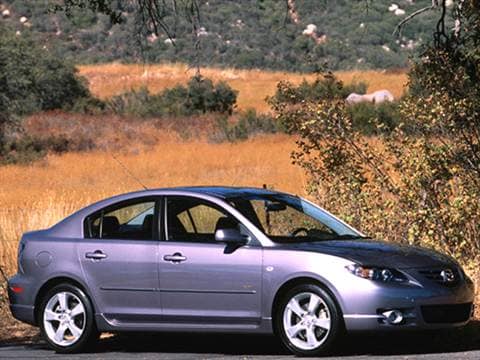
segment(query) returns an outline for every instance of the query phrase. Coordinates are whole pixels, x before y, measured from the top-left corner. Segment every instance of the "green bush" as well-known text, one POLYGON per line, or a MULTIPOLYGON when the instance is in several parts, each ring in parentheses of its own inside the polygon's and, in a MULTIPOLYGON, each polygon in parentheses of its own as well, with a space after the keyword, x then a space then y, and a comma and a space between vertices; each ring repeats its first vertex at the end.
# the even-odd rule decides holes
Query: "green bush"
POLYGON ((8 107, 0 109, 1 113, 7 111, 11 114, 24 115, 38 111, 72 107, 78 99, 91 96, 84 80, 77 76, 77 71, 73 65, 65 62, 52 54, 49 50, 39 47, 33 38, 24 35, 18 36, 5 27, 0 26, 0 92, 8 101, 8 107))
POLYGON ((70 151, 91 150, 94 146, 92 140, 88 139, 70 139, 63 135, 43 137, 26 135, 6 142, 0 152, 0 164, 10 164, 17 163, 26 164, 41 159, 49 152, 58 154, 70 151))
MULTIPOLYGON (((8 125, 14 125, 21 128, 17 121, 23 116, 39 111, 63 108, 72 110, 82 106, 86 112, 88 102, 92 104, 99 101, 91 97, 88 89, 83 79, 77 76, 77 71, 73 65, 65 62, 53 54, 47 49, 39 46, 34 39, 27 35, 17 35, 10 29, 0 24, 0 157, 5 157, 7 138, 6 134, 8 125)), ((30 152, 37 152, 38 145, 31 143, 27 146, 27 138, 24 144, 18 146, 26 146, 30 152)))
POLYGON ((386 132, 390 132, 398 126, 400 122, 400 117, 398 105, 397 103, 386 102, 381 104, 365 103, 360 103, 351 105, 347 108, 347 112, 351 119, 353 128, 365 135, 373 135, 386 132))
MULTIPOLYGON (((303 116, 308 107, 302 105, 306 104, 314 107, 321 103, 326 104, 338 102, 344 103, 348 95, 354 92, 360 94, 365 94, 368 85, 362 82, 356 83, 345 84, 337 79, 332 73, 327 73, 310 83, 304 80, 300 85, 296 86, 286 81, 282 81, 278 83, 276 92, 274 96, 267 100, 276 114, 279 129, 286 132, 291 133, 298 132, 297 124, 294 123, 294 119, 303 116)), ((395 102, 386 102, 380 104, 366 103, 362 103, 345 106, 346 113, 350 119, 351 125, 353 129, 360 132, 365 135, 377 135, 383 133, 391 133, 400 123, 399 104, 395 102)))
POLYGON ((172 88, 167 89, 157 94, 151 94, 145 87, 138 90, 132 90, 123 94, 114 97, 108 102, 108 106, 113 112, 123 115, 132 115, 142 117, 171 116, 187 116, 206 113, 220 113, 231 114, 235 106, 237 97, 237 92, 224 82, 213 83, 210 79, 198 76, 190 79, 186 87, 182 85, 178 85, 172 88))
POLYGON ((79 113, 91 115, 96 115, 103 114, 106 109, 106 103, 98 98, 92 97, 84 97, 78 99, 73 105, 70 110, 75 113, 79 113))
POLYGON ((264 134, 275 133, 279 130, 277 124, 271 116, 267 114, 257 114, 255 109, 250 108, 240 114, 238 121, 234 124, 230 124, 226 116, 219 117, 216 124, 218 131, 210 139, 216 142, 228 141, 231 142, 248 139, 251 136, 259 134, 264 134))
POLYGON ((304 79, 301 84, 296 87, 287 81, 283 81, 278 84, 275 95, 268 100, 271 102, 280 102, 292 104, 299 103, 303 101, 314 101, 340 99, 344 99, 351 93, 365 94, 367 89, 367 84, 363 82, 345 84, 338 80, 336 78, 331 72, 318 77, 311 84, 304 79))

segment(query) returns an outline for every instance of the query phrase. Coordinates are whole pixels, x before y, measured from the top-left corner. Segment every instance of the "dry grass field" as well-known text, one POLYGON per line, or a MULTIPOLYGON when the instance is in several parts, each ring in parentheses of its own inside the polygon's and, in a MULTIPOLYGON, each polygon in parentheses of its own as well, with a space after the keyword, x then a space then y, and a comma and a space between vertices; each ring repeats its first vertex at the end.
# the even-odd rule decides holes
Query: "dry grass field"
MULTIPOLYGON (((127 65, 115 63, 111 64, 79 66, 79 71, 89 82, 90 88, 93 94, 101 98, 107 98, 129 90, 144 87, 155 93, 179 83, 185 83, 196 73, 194 69, 182 64, 146 65, 127 65)), ((274 71, 206 68, 201 70, 202 75, 216 81, 223 80, 230 84, 235 89, 239 91, 238 102, 239 110, 252 107, 260 111, 268 111, 268 106, 265 101, 266 97, 274 94, 278 81, 287 80, 297 85, 304 79, 311 81, 317 76, 313 74, 299 74, 274 71)), ((339 78, 346 83, 363 81, 367 83, 369 92, 384 89, 390 90, 397 99, 403 94, 407 78, 406 73, 402 71, 389 72, 388 71, 347 71, 335 73, 339 78)))
MULTIPOLYGON (((10 274, 14 272, 16 265, 16 244, 22 232, 48 227, 74 211, 88 204, 114 194, 140 189, 140 185, 127 176, 109 152, 98 151, 89 153, 71 153, 60 156, 50 156, 46 159, 29 166, 5 166, 0 168, 1 185, 0 190, 0 234, 1 241, 0 252, 0 265, 10 274)), ((142 150, 126 153, 117 153, 116 157, 149 188, 189 185, 210 185, 214 184, 260 186, 265 182, 276 188, 303 195, 304 181, 300 170, 292 165, 289 156, 294 147, 294 140, 285 135, 259 137, 240 143, 211 144, 204 140, 182 141, 175 134, 158 134, 159 144, 142 150)))

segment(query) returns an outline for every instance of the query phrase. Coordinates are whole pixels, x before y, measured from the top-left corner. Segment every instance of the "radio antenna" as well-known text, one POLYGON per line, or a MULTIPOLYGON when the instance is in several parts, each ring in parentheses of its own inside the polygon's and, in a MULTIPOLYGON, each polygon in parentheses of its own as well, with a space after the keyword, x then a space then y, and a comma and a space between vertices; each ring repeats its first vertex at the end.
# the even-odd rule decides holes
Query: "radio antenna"
POLYGON ((146 190, 150 190, 130 171, 118 158, 117 159, 113 153, 111 155, 116 162, 117 162, 127 175, 131 177, 132 178, 146 190))

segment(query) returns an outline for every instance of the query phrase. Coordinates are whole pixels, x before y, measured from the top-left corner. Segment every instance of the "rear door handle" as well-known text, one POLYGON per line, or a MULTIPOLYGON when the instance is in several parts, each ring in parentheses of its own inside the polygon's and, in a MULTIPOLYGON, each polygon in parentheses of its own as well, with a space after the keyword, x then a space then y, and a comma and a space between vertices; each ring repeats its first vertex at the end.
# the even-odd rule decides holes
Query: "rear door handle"
POLYGON ((186 261, 187 259, 187 257, 183 256, 181 253, 177 252, 172 255, 166 255, 163 257, 164 261, 168 261, 176 263, 186 261))
POLYGON ((85 256, 87 259, 100 260, 107 258, 107 254, 103 253, 101 250, 97 250, 93 252, 87 252, 85 255, 85 256))

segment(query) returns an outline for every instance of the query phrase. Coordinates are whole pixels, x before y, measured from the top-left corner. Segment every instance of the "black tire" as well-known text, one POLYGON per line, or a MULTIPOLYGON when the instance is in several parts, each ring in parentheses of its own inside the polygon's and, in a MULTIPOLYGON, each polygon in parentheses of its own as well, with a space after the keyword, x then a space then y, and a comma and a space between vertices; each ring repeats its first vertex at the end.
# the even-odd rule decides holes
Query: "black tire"
MULTIPOLYGON (((336 302, 330 294, 320 286, 312 284, 301 284, 291 289, 281 298, 274 315, 274 329, 276 334, 280 339, 283 344, 289 351, 298 356, 320 356, 329 354, 334 349, 334 345, 340 340, 344 333, 344 326, 341 312, 336 302), (284 313, 290 300, 296 296, 303 293, 312 293, 318 296, 328 308, 330 323, 330 327, 319 346, 311 349, 303 349, 293 343, 287 335, 284 324, 284 313)), ((304 336, 300 331, 298 336, 304 336)))
POLYGON ((99 334, 95 323, 93 306, 85 293, 77 287, 71 284, 65 283, 55 286, 46 293, 39 307, 37 317, 42 336, 50 347, 58 353, 68 354, 73 353, 84 352, 92 349, 99 337, 99 334), (82 320, 83 333, 79 337, 74 343, 65 346, 57 344, 48 336, 45 326, 44 317, 45 310, 49 300, 57 294, 63 292, 67 292, 74 295, 79 299, 83 306, 85 311, 85 316, 82 320))

